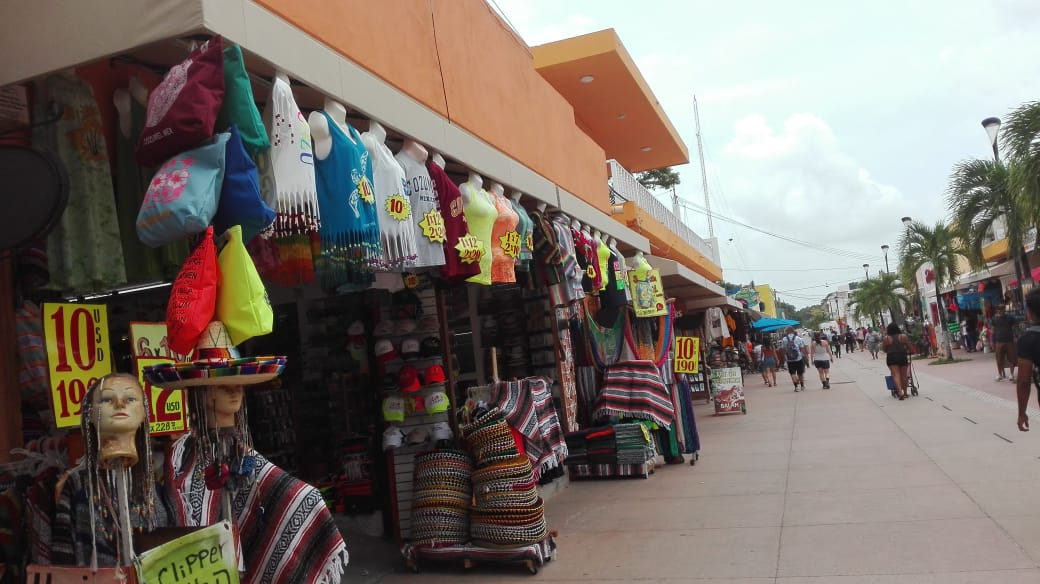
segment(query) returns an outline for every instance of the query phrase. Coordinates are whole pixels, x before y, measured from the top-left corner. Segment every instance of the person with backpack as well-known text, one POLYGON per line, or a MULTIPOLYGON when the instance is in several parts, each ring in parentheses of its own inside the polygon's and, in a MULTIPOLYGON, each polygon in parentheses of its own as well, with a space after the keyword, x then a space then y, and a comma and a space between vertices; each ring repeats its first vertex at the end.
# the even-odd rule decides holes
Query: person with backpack
POLYGON ((822 389, 830 389, 829 376, 829 372, 831 361, 831 351, 830 344, 826 337, 826 333, 820 332, 815 335, 812 344, 812 358, 814 367, 817 369, 822 386, 822 389))
POLYGON ((840 359, 842 350, 840 337, 838 333, 832 329, 828 339, 830 343, 832 349, 836 358, 840 359))
POLYGON ((1017 366, 1016 389, 1018 409, 1018 415, 1017 424, 1020 431, 1029 431, 1029 422, 1027 412, 1028 403, 1033 385, 1038 385, 1038 398, 1040 398, 1040 288, 1035 287, 1026 294, 1025 301, 1026 317, 1029 325, 1017 341, 1017 366))
POLYGON ((808 351, 805 341, 795 334, 793 328, 788 327, 785 332, 786 334, 782 346, 783 352, 786 359, 788 370, 795 388, 795 392, 804 391, 804 377, 806 366, 808 359, 808 351))
POLYGON ((846 346, 846 354, 851 354, 855 351, 856 343, 856 337, 851 327, 847 327, 844 338, 846 346))

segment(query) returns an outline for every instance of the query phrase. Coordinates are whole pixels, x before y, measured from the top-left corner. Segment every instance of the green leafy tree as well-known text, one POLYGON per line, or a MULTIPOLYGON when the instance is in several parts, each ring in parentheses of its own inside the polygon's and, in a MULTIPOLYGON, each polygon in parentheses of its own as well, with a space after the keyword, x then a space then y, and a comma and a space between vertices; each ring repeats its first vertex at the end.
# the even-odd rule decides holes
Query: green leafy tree
POLYGON ((953 226, 963 243, 966 256, 976 270, 986 264, 981 252, 987 233, 992 231, 995 223, 1003 220, 1009 250, 1020 282, 1031 277, 1028 262, 1023 251, 1023 240, 1026 232, 1032 224, 1024 197, 1012 195, 1023 191, 1012 188, 1010 178, 1013 167, 988 160, 971 159, 959 162, 953 169, 946 194, 946 202, 953 216, 953 226))
POLYGON ((680 175, 676 171, 669 167, 650 170, 636 174, 636 179, 642 186, 649 190, 672 190, 681 183, 680 175))
POLYGON ((953 356, 947 326, 946 309, 941 297, 941 287, 953 284, 959 274, 957 262, 958 255, 963 255, 961 242, 954 230, 941 220, 931 227, 919 221, 914 221, 904 232, 899 241, 900 275, 903 281, 912 280, 915 273, 924 266, 930 264, 934 275, 933 281, 939 310, 939 331, 943 339, 946 358, 952 360, 953 356))
POLYGON ((1040 139, 1040 100, 1023 104, 1006 116, 1000 132, 1002 139, 1004 157, 1009 163, 1009 174, 1011 191, 1017 194, 1020 204, 1020 210, 1024 211, 1030 225, 1037 225, 1040 221, 1040 139))
POLYGON ((874 317, 887 311, 894 320, 897 314, 902 314, 903 308, 908 305, 907 299, 901 291, 901 283, 897 274, 889 274, 883 273, 875 277, 864 281, 851 293, 850 300, 854 318, 870 317, 872 321, 876 321, 874 317))

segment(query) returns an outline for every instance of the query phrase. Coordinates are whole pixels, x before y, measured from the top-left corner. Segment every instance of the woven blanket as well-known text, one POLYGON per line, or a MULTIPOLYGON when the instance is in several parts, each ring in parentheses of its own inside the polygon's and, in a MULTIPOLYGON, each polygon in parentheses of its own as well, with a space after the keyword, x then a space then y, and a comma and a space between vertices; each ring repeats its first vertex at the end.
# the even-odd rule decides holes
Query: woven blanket
POLYGON ((675 416, 671 398, 656 366, 652 361, 624 361, 608 367, 604 376, 604 385, 596 401, 594 412, 594 417, 606 417, 610 416, 651 420, 663 426, 669 425, 675 416))
MULTIPOLYGON (((252 481, 233 495, 232 510, 238 533, 245 572, 240 582, 251 584, 339 584, 349 558, 344 541, 318 489, 293 477, 255 452, 256 463, 252 481)), ((203 467, 197 462, 194 450, 195 439, 189 433, 173 445, 166 472, 174 491, 170 496, 179 525, 189 527, 208 526, 221 519, 221 491, 206 489, 203 467)))
POLYGON ((514 382, 499 382, 492 387, 489 404, 499 408, 509 424, 523 435, 526 453, 535 469, 536 480, 543 470, 558 467, 568 457, 568 448, 563 436, 559 420, 546 379, 538 377, 533 377, 514 382))

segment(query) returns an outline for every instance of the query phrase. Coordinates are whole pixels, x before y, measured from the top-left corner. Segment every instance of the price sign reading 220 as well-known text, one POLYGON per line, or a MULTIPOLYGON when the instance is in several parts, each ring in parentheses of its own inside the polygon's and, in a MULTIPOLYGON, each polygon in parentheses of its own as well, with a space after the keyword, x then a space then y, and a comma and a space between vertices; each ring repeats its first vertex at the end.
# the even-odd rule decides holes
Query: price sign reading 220
POLYGON ((81 403, 90 384, 100 377, 112 371, 106 306, 82 304, 48 304, 43 306, 43 321, 51 388, 52 404, 57 427, 67 427, 79 425, 81 403))

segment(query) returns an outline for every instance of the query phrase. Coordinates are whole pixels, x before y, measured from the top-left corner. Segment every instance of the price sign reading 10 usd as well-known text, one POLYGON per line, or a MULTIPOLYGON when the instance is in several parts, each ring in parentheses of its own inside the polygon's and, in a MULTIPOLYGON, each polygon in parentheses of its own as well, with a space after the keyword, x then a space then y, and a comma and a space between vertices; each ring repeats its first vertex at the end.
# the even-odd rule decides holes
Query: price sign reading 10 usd
POLYGON ((699 373, 700 337, 676 337, 675 342, 674 372, 679 373, 695 374, 699 373))
POLYGON ((54 304, 49 303, 43 305, 43 323, 51 388, 52 404, 57 427, 79 426, 81 404, 87 389, 97 378, 112 372, 112 367, 106 306, 98 305, 67 303, 54 304))

